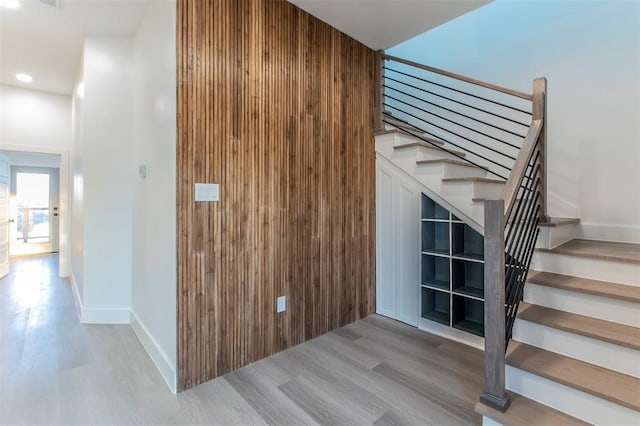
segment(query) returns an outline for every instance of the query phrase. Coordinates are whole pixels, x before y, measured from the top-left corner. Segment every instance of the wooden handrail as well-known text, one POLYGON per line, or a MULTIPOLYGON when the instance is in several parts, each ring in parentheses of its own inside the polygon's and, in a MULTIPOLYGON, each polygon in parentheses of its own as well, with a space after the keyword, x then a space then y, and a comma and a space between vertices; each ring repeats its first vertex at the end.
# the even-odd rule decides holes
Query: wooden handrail
POLYGON ((506 183, 501 197, 504 201, 504 214, 507 215, 512 207, 516 200, 517 194, 526 171, 531 157, 534 151, 543 126, 543 120, 534 120, 526 135, 508 179, 506 183))
POLYGON ((452 78, 483 87, 523 99, 528 100, 533 100, 533 95, 500 86, 465 76, 422 64, 385 54, 381 54, 382 58, 414 67, 452 78))

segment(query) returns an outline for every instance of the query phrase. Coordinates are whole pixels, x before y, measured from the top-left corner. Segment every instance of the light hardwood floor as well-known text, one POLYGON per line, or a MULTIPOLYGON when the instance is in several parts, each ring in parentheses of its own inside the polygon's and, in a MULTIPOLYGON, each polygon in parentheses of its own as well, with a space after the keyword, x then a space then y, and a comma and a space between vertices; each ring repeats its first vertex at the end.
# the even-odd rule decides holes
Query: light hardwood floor
POLYGON ((229 425, 262 424, 292 425, 307 424, 364 425, 456 425, 479 424, 482 418, 473 410, 482 386, 482 353, 475 349, 446 340, 379 316, 372 316, 177 395, 171 393, 128 325, 79 325, 69 283, 57 278, 57 257, 52 255, 13 261, 11 274, 0 281, 0 425, 27 424, 212 424, 229 425))

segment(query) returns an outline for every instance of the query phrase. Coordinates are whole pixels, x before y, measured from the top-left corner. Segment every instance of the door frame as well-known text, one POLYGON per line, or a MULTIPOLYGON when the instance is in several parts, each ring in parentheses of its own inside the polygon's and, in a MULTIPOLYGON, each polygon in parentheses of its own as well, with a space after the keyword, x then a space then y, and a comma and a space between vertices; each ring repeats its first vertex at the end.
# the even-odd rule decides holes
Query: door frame
POLYGON ((0 146, 0 150, 60 155, 59 180, 59 276, 62 278, 70 277, 71 273, 71 207, 70 198, 71 194, 70 151, 66 149, 48 147, 7 144, 2 143, 0 146))
MULTIPOLYGON (((35 253, 58 253, 59 249, 59 210, 60 174, 59 167, 23 166, 10 165, 10 171, 11 175, 10 184, 10 196, 12 199, 17 196, 17 174, 22 173, 42 174, 49 176, 49 241, 42 243, 27 243, 35 246, 39 246, 41 250, 31 251, 27 250, 26 254, 35 253)), ((15 229, 18 217, 12 217, 15 221, 9 229, 14 233, 11 237, 10 248, 11 255, 11 245, 16 244, 15 233, 15 229)), ((17 255, 15 251, 13 255, 17 255)))

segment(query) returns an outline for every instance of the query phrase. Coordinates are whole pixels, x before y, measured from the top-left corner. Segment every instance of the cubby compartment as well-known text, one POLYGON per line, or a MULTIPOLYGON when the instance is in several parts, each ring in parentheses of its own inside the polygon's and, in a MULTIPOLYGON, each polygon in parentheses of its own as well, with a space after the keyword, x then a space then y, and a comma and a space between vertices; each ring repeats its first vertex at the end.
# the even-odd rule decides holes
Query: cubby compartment
POLYGON ((421 258, 422 262, 422 284, 443 289, 448 291, 450 284, 450 260, 448 257, 444 257, 422 254, 421 258))
POLYGON ((453 295, 453 299, 452 303, 453 307, 453 315, 452 319, 453 327, 479 336, 484 337, 484 311, 483 302, 478 300, 473 299, 457 295, 453 295))
POLYGON ((426 219, 449 220, 449 211, 441 206, 437 203, 423 194, 422 197, 422 218, 426 219))
POLYGON ((449 222, 442 222, 422 221, 422 251, 449 255, 450 253, 449 249, 450 245, 449 230, 449 222))
POLYGON ((450 323, 450 294, 446 292, 426 288, 422 287, 421 313, 422 317, 448 326, 450 323))
POLYGON ((459 218, 423 194, 421 209, 421 317, 433 321, 476 335, 484 337, 484 239, 481 235, 459 218))
POLYGON ((480 298, 484 298, 484 263, 458 259, 452 259, 452 288, 454 292, 480 298))
POLYGON ((484 260, 484 241, 483 236, 464 223, 451 223, 452 233, 452 253, 454 256, 478 260, 484 260))

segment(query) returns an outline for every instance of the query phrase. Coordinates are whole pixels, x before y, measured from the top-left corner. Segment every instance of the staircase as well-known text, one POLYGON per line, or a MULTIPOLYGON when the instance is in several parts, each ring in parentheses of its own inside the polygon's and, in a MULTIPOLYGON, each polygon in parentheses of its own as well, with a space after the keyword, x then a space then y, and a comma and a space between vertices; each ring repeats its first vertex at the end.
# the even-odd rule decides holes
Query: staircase
POLYGON ((580 235, 579 218, 546 218, 545 175, 544 81, 537 79, 531 96, 418 64, 382 55, 380 125, 375 137, 377 163, 415 181, 424 193, 485 237, 485 327, 486 367, 485 392, 475 409, 484 415, 487 423, 512 424, 640 424, 640 246, 576 240, 580 235), (474 85, 501 93, 499 102, 467 86, 474 85), (430 86, 442 88, 476 99, 472 101, 451 98, 430 86), (487 275, 487 269, 505 272, 498 286, 498 276, 487 275), (531 113, 518 102, 523 99, 532 100, 531 113), (409 70, 413 67, 431 74, 427 76, 409 70), (522 132, 522 122, 528 120, 528 131, 522 132), (505 391, 505 384, 511 396, 511 409, 505 391), (488 250, 487 240, 496 245, 488 250), (391 67, 389 63, 406 67, 391 67))
POLYGON ((506 384, 508 389, 592 424, 637 425, 640 421, 640 245, 574 240, 551 250, 538 250, 532 265, 539 270, 530 270, 528 281, 513 332, 513 339, 508 348, 506 359, 506 384), (607 278, 607 271, 616 271, 614 282, 607 278))

